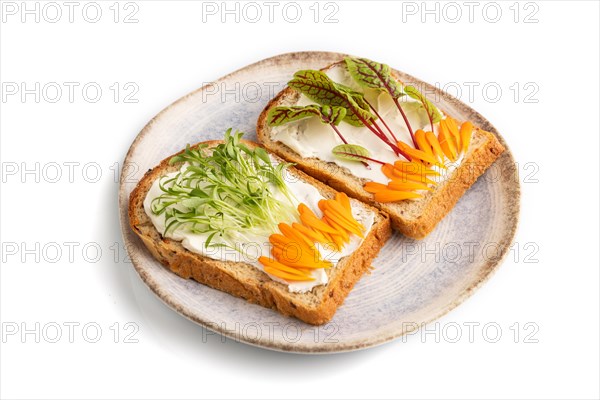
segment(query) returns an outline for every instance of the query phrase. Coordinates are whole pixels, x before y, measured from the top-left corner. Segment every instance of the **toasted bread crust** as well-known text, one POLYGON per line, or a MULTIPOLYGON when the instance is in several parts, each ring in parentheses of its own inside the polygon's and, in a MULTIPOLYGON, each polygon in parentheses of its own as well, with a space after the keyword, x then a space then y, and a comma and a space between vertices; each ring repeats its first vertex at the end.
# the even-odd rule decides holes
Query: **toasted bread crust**
MULTIPOLYGON (((330 279, 328 284, 316 287, 306 294, 292 293, 288 291, 287 286, 272 280, 266 274, 249 264, 241 262, 220 261, 188 251, 177 241, 162 237, 152 224, 144 211, 143 202, 153 182, 161 176, 175 168, 168 164, 171 155, 145 174, 131 194, 128 209, 131 228, 141 239, 153 256, 165 266, 183 278, 191 279, 261 306, 274 309, 285 315, 294 317, 310 324, 319 325, 329 321, 355 284, 369 268, 372 261, 391 234, 391 226, 389 218, 371 207, 363 205, 376 213, 376 220, 371 230, 361 245, 354 253, 342 259, 329 274, 330 279)), ((290 172, 314 186, 326 197, 332 197, 335 193, 331 188, 291 167, 290 172)), ((204 143, 213 148, 222 141, 209 141, 204 143)), ((255 143, 244 141, 249 146, 259 146, 255 143)))
MULTIPOLYGON (((270 135, 270 128, 267 124, 267 115, 271 108, 287 103, 293 103, 300 95, 293 89, 287 86, 271 100, 258 118, 256 131, 259 141, 265 148, 290 162, 294 162, 298 168, 328 185, 378 209, 390 216, 393 228, 406 236, 417 239, 422 239, 432 232, 435 227, 451 210, 466 191, 505 150, 494 134, 475 127, 472 143, 463 161, 447 180, 418 200, 406 200, 394 203, 381 203, 374 201, 373 195, 362 189, 367 180, 355 177, 346 168, 314 158, 304 158, 283 143, 272 141, 270 135)), ((325 71, 342 62, 341 61, 321 68, 325 71)))

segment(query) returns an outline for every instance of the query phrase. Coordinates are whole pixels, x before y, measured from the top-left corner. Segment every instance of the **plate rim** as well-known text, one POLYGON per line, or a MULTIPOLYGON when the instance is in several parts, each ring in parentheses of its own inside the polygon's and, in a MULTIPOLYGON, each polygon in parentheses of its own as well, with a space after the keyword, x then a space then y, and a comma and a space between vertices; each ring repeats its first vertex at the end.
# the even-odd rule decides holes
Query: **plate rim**
MULTIPOLYGON (((125 187, 126 169, 122 168, 119 180, 118 201, 121 235, 128 255, 137 273, 146 286, 164 303, 170 308, 187 319, 207 329, 232 340, 265 349, 289 353, 306 354, 325 354, 349 352, 378 346, 394 340, 415 330, 400 330, 388 335, 379 335, 368 341, 352 342, 323 343, 307 346, 297 343, 282 345, 274 345, 270 340, 247 338, 233 334, 219 325, 198 317, 186 307, 174 301, 168 293, 163 293, 159 283, 140 266, 138 259, 131 254, 130 246, 143 246, 138 238, 137 242, 129 240, 128 234, 132 234, 128 219, 124 217, 129 205, 129 198, 125 187)), ((171 109, 214 84, 222 82, 249 68, 255 68, 263 64, 271 63, 292 58, 312 59, 319 56, 323 57, 342 58, 349 55, 342 53, 323 51, 300 51, 283 53, 257 61, 242 67, 192 91, 170 103, 147 122, 132 142, 121 165, 127 165, 135 149, 151 128, 153 124, 171 109)), ((492 261, 488 260, 484 265, 485 272, 479 279, 459 293, 454 300, 428 320, 421 323, 418 329, 442 317, 471 297, 497 270, 508 254, 511 246, 504 246, 501 254, 492 261)), ((400 73, 421 83, 429 89, 442 94, 454 105, 467 110, 478 119, 478 125, 485 125, 485 130, 494 134, 505 148, 502 157, 508 157, 511 165, 515 165, 515 160, 509 146, 494 126, 478 112, 460 100, 443 92, 434 86, 405 72, 400 73)), ((509 243, 513 241, 519 225, 521 205, 521 192, 520 181, 516 180, 512 189, 514 196, 514 212, 509 220, 513 222, 502 239, 509 243)))

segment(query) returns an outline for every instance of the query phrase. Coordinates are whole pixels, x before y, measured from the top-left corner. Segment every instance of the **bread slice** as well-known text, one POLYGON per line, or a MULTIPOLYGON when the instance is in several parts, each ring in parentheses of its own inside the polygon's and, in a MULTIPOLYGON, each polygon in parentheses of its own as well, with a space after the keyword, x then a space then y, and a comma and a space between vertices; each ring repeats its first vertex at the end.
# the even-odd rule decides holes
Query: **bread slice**
MULTIPOLYGON (((437 185, 435 189, 416 200, 408 200, 391 203, 381 203, 374 201, 373 195, 362 189, 367 180, 354 176, 347 168, 315 158, 304 158, 286 145, 271 139, 271 128, 267 123, 268 112, 274 107, 295 105, 301 97, 300 93, 291 88, 287 87, 271 100, 261 114, 257 122, 257 135, 260 143, 271 152, 295 164, 300 169, 330 186, 366 203, 376 207, 390 216, 393 228, 411 238, 420 239, 428 235, 449 212, 466 191, 505 150, 494 134, 475 127, 470 146, 460 166, 454 170, 442 184, 437 185)), ((342 63, 341 61, 322 68, 323 72, 342 63)), ((393 76, 402 83, 394 71, 393 76)))
MULTIPOLYGON (((314 287, 311 291, 304 293, 291 293, 285 285, 273 280, 266 274, 250 264, 241 262, 221 261, 188 251, 177 241, 162 237, 144 211, 143 201, 154 181, 164 175, 179 169, 181 165, 168 165, 172 155, 161 162, 158 166, 147 172, 130 195, 129 208, 129 221, 132 229, 142 240, 153 256, 172 271, 183 278, 190 279, 262 306, 274 309, 287 316, 292 316, 310 324, 319 325, 329 321, 355 284, 370 267, 372 261, 391 234, 390 219, 373 208, 352 199, 352 207, 363 207, 376 213, 374 224, 357 250, 350 255, 341 259, 337 266, 326 271, 329 278, 327 284, 314 287)), ((290 166, 287 172, 300 179, 315 186, 324 198, 332 198, 336 193, 331 188, 290 166)), ((223 142, 219 141, 203 142, 211 148, 223 142)), ((248 147, 260 146, 258 144, 243 140, 248 147)))

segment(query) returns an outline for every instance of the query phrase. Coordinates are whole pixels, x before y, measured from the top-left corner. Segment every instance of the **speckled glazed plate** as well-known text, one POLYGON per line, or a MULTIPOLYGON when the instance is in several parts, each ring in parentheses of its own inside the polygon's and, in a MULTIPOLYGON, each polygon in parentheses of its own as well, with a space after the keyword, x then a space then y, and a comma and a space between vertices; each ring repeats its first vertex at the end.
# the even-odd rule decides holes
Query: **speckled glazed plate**
MULTIPOLYGON (((460 200, 453 210, 426 239, 419 241, 412 240, 395 233, 373 262, 373 271, 358 282, 330 323, 319 327, 309 325, 189 280, 185 280, 170 272, 155 260, 129 227, 127 213, 129 195, 144 172, 189 143, 221 138, 225 130, 230 127, 247 132, 247 139, 256 140, 255 127, 257 118, 268 101, 282 88, 296 70, 310 68, 317 69, 340 59, 344 55, 325 52, 304 52, 279 55, 247 66, 185 96, 163 110, 139 133, 127 153, 120 185, 119 200, 122 231, 126 247, 140 277, 166 304, 179 313, 205 327, 242 342, 275 350, 305 353, 323 353, 349 351, 374 346, 394 339, 444 315, 469 297, 491 274, 498 266, 510 247, 518 222, 520 190, 514 172, 514 162, 509 148, 460 200)), ((460 119, 472 121, 484 129, 494 133, 506 147, 505 141, 485 118, 464 104, 427 85, 427 93, 436 93, 435 99, 439 106, 460 119)), ((419 80, 401 72, 403 82, 422 84, 419 80)))

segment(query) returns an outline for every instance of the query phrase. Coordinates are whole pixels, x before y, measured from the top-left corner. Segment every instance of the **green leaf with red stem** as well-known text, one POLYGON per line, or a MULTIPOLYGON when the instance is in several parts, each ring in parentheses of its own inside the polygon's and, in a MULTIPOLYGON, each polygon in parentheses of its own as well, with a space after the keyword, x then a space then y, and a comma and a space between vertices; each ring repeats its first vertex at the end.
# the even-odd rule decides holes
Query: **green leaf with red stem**
POLYGON ((332 80, 323 71, 317 70, 300 70, 295 73, 293 77, 303 79, 313 80, 321 82, 326 82, 331 84, 338 90, 347 94, 354 99, 355 102, 363 109, 369 111, 370 107, 364 98, 364 94, 360 92, 356 91, 352 88, 348 86, 338 83, 332 80))
POLYGON ((294 78, 304 79, 325 82, 330 82, 331 80, 323 71, 317 70, 307 69, 309 70, 300 70, 295 73, 294 74, 294 78))
POLYGON ((332 149, 332 153, 337 157, 344 160, 357 161, 362 162, 364 159, 368 159, 369 155, 370 155, 367 149, 359 145, 353 144, 344 144, 336 146, 332 149))
POLYGON ((392 98, 403 118, 410 134, 415 147, 417 146, 413 131, 409 121, 404 111, 397 100, 401 97, 405 95, 401 86, 392 76, 390 66, 363 58, 350 58, 348 57, 344 59, 351 76, 361 85, 365 87, 381 90, 387 92, 392 98))
MULTIPOLYGON (((361 109, 368 111, 372 110, 372 108, 365 99, 363 93, 356 91, 350 87, 334 81, 322 71, 318 70, 300 70, 295 73, 294 76, 296 78, 316 81, 326 83, 331 85, 339 91, 351 97, 361 109)), ((372 114, 371 118, 375 120, 379 117, 372 114)))
POLYGON ((331 124, 336 126, 340 124, 344 120, 347 113, 346 109, 342 107, 323 105, 319 108, 321 108, 321 119, 323 123, 331 124))
POLYGON ((342 107, 322 105, 324 106, 312 105, 308 105, 306 106, 276 107, 270 110, 267 117, 267 123, 271 126, 280 126, 295 121, 311 117, 319 117, 322 123, 327 124, 339 125, 346 115, 346 109, 342 107))
POLYGON ((347 58, 344 60, 350 74, 357 83, 365 87, 386 91, 392 98, 397 99, 404 95, 402 88, 398 82, 392 77, 390 67, 385 64, 379 63, 363 58, 347 58))
MULTIPOLYGON (((363 93, 357 91, 345 85, 335 82, 334 82, 338 90, 342 91, 346 93, 353 98, 353 99, 358 105, 361 108, 368 111, 374 110, 369 104, 365 98, 363 93)), ((378 119, 377 115, 373 115, 373 119, 378 119)))
POLYGON ((404 89, 405 93, 410 97, 419 101, 420 101, 423 107, 427 113, 431 126, 431 130, 433 131, 433 124, 439 122, 441 119, 441 114, 435 105, 428 100, 424 95, 413 86, 406 86, 404 89))
POLYGON ((389 141, 381 131, 375 125, 376 116, 370 112, 370 107, 361 93, 354 91, 350 88, 336 83, 329 78, 324 72, 316 70, 302 70, 295 73, 294 78, 287 84, 292 88, 302 93, 309 98, 314 101, 324 105, 340 106, 346 108, 346 116, 343 120, 356 127, 365 126, 383 141, 397 154, 402 154, 398 147, 389 141))
POLYGON ((344 121, 354 126, 363 126, 365 121, 369 121, 376 117, 367 110, 361 107, 360 100, 357 101, 352 95, 338 88, 336 84, 325 74, 320 71, 307 70, 297 72, 293 80, 287 83, 292 88, 299 91, 312 100, 322 105, 342 107, 346 109, 346 114, 344 121))

